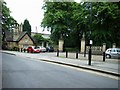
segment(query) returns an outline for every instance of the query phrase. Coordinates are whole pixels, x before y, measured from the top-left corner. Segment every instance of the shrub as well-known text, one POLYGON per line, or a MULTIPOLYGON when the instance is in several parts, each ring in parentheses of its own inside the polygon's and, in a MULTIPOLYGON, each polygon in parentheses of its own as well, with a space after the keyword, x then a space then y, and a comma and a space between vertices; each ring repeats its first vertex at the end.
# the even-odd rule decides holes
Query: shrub
POLYGON ((80 50, 77 48, 65 48, 65 51, 72 52, 78 52, 80 50))
POLYGON ((14 51, 18 51, 20 49, 17 47, 13 47, 12 50, 14 51))

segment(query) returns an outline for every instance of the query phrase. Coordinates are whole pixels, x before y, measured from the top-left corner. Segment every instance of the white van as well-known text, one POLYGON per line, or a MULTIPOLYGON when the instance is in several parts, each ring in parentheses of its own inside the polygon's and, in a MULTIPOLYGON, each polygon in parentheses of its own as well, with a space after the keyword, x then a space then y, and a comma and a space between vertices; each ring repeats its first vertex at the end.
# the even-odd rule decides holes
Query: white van
POLYGON ((110 48, 106 50, 105 55, 106 53, 106 58, 113 58, 111 57, 116 58, 120 58, 120 48, 110 48))

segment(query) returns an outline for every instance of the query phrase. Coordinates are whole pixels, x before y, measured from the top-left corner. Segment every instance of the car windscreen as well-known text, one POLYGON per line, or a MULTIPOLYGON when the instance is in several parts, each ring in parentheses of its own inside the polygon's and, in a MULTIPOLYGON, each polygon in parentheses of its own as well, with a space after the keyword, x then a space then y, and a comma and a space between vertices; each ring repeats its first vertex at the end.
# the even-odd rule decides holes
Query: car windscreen
POLYGON ((36 46, 35 48, 34 46, 34 49, 38 49, 40 48, 36 46))

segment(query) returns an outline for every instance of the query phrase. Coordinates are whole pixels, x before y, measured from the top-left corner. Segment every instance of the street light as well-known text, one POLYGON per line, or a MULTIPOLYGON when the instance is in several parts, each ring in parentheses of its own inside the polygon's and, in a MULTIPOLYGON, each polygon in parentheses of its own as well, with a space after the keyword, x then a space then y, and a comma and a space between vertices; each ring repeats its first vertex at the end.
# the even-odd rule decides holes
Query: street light
POLYGON ((90 46, 89 50, 89 54, 88 57, 89 55, 88 59, 89 59, 88 65, 91 65, 91 55, 92 49, 91 51, 92 41, 91 35, 92 31, 92 1, 90 4, 90 38, 89 42, 90 46))
MULTIPOLYGON (((86 36, 87 24, 87 18, 89 17, 85 16, 86 23, 85 26, 85 36, 86 36)), ((85 40, 85 44, 84 53, 84 57, 86 57, 86 38, 85 40)))

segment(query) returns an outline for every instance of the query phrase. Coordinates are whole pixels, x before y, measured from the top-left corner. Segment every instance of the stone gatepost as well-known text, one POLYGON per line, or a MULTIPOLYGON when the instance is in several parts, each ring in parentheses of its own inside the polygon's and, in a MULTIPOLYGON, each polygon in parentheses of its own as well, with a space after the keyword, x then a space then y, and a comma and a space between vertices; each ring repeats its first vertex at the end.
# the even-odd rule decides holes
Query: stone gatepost
POLYGON ((85 51, 85 38, 83 33, 83 36, 81 40, 81 51, 79 52, 84 53, 85 51))
POLYGON ((116 43, 113 43, 112 47, 115 48, 116 48, 116 43))
POLYGON ((59 48, 58 46, 59 50, 59 51, 63 51, 64 40, 62 39, 60 39, 59 42, 59 48))
POLYGON ((50 46, 49 45, 47 41, 46 43, 46 47, 50 46))
POLYGON ((44 47, 44 42, 42 42, 42 46, 44 47))
POLYGON ((106 50, 106 43, 103 43, 103 47, 102 51, 105 52, 106 50))

